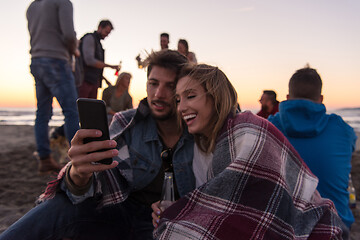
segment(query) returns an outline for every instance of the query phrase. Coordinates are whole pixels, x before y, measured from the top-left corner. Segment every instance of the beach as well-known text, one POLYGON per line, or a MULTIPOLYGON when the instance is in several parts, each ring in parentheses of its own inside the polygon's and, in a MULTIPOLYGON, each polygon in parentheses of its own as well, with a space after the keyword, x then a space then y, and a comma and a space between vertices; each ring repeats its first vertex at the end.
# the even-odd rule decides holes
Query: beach
MULTIPOLYGON (((0 234, 10 225, 22 216, 28 211, 35 206, 34 201, 44 190, 48 181, 52 180, 56 176, 37 176, 37 167, 38 165, 32 154, 36 150, 35 143, 33 126, 23 125, 25 126, 9 125, 0 125, 0 180, 0 234)), ((352 176, 354 187, 356 188, 357 200, 360 200, 360 152, 358 148, 352 159, 352 176)), ((351 240, 360 239, 360 201, 357 201, 357 208, 353 210, 356 221, 353 225, 351 231, 351 240)))
POLYGON ((36 148, 35 145, 34 130, 33 126, 10 126, 0 125, 0 134, 1 138, 0 143, 0 200, 0 232, 3 232, 7 227, 18 219, 33 207, 35 206, 34 202, 39 195, 45 188, 47 182, 52 178, 49 176, 43 176, 41 177, 37 175, 37 163, 32 155, 36 148))

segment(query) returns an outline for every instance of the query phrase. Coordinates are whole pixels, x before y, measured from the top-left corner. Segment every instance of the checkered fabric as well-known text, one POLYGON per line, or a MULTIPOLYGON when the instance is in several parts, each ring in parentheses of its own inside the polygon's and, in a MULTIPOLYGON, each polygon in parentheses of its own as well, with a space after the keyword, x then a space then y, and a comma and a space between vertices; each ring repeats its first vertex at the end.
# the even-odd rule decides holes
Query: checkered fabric
POLYGON ((266 120, 256 116, 249 112, 245 112, 228 118, 218 137, 212 165, 209 171, 208 175, 211 180, 175 203, 163 213, 159 226, 154 232, 154 236, 158 239, 318 239, 342 239, 348 237, 348 231, 339 218, 332 202, 327 199, 322 199, 316 189, 318 180, 312 173, 292 146, 279 130, 266 120))

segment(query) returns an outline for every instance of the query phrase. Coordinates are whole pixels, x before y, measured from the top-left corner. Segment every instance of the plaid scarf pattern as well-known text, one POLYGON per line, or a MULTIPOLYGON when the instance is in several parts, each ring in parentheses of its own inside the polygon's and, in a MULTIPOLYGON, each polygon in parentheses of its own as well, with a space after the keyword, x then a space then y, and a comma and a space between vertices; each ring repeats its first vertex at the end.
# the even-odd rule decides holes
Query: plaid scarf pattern
POLYGON ((317 239, 342 239, 348 237, 348 231, 339 218, 332 202, 327 199, 322 199, 316 189, 318 180, 311 172, 296 151, 280 131, 265 119, 255 116, 248 111, 228 118, 218 137, 212 164, 208 174, 210 180, 200 187, 179 200, 166 210, 162 215, 159 226, 154 232, 154 237, 158 239, 317 239))

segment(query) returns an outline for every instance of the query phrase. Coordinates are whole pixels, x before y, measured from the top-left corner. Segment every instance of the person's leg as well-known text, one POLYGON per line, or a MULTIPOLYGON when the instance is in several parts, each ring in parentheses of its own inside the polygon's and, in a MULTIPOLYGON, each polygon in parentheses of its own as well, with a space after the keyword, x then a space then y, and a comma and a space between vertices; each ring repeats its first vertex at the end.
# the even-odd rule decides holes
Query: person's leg
POLYGON ((31 239, 57 239, 57 236, 66 235, 65 233, 72 223, 76 213, 76 209, 70 202, 64 193, 58 193, 55 198, 47 201, 43 203, 32 209, 16 222, 12 225, 0 236, 0 240, 15 239, 24 239, 22 240, 31 239))
POLYGON ((90 94, 92 90, 92 85, 85 81, 84 81, 80 87, 78 89, 80 99, 81 98, 90 98, 90 94))
POLYGON ((52 77, 48 79, 46 83, 51 92, 57 99, 62 109, 65 118, 65 122, 64 126, 65 134, 70 144, 71 140, 79 128, 79 121, 77 109, 76 105, 77 93, 74 79, 70 64, 67 61, 55 59, 52 62, 55 68, 49 69, 49 73, 52 77))
POLYGON ((109 207, 105 207, 96 214, 97 218, 91 218, 87 216, 83 216, 79 218, 75 228, 77 228, 76 235, 71 237, 74 240, 101 239, 106 239, 113 240, 111 239, 134 240, 153 240, 153 235, 152 233, 154 229, 151 216, 152 210, 150 207, 139 204, 127 199, 125 202, 115 205, 109 207), (101 228, 101 232, 97 230, 101 228))
POLYGON ((97 85, 91 85, 91 90, 89 94, 89 98, 96 99, 97 99, 98 88, 97 85))
POLYGON ((36 94, 37 102, 37 107, 35 123, 34 129, 35 131, 35 137, 37 146, 37 150, 40 158, 44 158, 49 156, 51 152, 49 144, 48 129, 48 123, 51 118, 52 114, 52 99, 53 97, 51 93, 44 82, 44 80, 46 77, 46 68, 48 67, 47 62, 42 58, 37 59, 32 59, 31 67, 31 72, 34 77, 35 81, 36 94))
POLYGON ((135 203, 128 200, 127 200, 124 205, 128 210, 128 214, 130 214, 132 222, 131 221, 132 226, 131 237, 132 240, 152 240, 153 238, 153 234, 154 227, 152 223, 152 218, 151 216, 152 210, 150 207, 135 203))
POLYGON ((130 223, 127 209, 120 204, 107 207, 101 210, 96 210, 97 202, 94 198, 90 198, 79 204, 73 205, 64 192, 58 192, 54 198, 47 201, 32 209, 18 221, 12 225, 0 236, 0 240, 20 239, 25 240, 30 240, 34 239, 41 240, 47 240, 67 238, 74 240, 79 240, 84 239, 88 240, 97 239, 129 239, 129 235, 130 223))

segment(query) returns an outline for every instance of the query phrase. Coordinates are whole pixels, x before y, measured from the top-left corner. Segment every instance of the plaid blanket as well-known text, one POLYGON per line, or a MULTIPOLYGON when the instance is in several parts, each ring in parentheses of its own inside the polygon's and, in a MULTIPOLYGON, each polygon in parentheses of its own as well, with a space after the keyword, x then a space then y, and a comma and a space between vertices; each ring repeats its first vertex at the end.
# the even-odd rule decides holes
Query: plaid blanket
POLYGON ((316 189, 318 180, 311 172, 295 150, 284 136, 269 122, 248 112, 229 117, 218 138, 212 165, 209 174, 212 179, 171 206, 163 213, 159 226, 154 232, 154 236, 159 239, 321 239, 338 239, 347 238, 348 231, 339 218, 332 202, 327 199, 322 199, 316 189))

